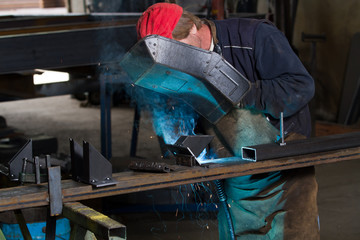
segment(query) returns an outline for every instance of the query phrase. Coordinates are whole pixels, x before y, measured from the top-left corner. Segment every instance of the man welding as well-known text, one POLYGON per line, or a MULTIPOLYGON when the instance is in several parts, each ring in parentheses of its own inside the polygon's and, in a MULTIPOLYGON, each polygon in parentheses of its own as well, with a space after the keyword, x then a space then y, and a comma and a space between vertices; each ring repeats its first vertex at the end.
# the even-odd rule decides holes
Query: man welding
MULTIPOLYGON (((205 121, 202 122, 204 132, 214 134, 217 139, 213 145, 214 150, 219 157, 225 157, 234 155, 239 156, 241 146, 249 143, 253 145, 269 141, 261 135, 265 132, 274 133, 263 128, 268 124, 270 128, 279 129, 281 111, 284 117, 283 129, 288 139, 293 136, 309 137, 311 132, 311 124, 308 103, 314 94, 314 84, 313 80, 291 48, 285 36, 272 24, 266 20, 244 19, 231 19, 215 21, 203 20, 184 10, 179 5, 167 3, 158 3, 151 6, 143 13, 138 22, 137 29, 139 39, 155 34, 182 42, 205 50, 214 51, 218 53, 251 82, 251 88, 249 92, 236 107, 215 125, 205 121), (251 135, 257 136, 250 141, 246 141, 251 135), (258 121, 260 115, 262 120, 258 121), (240 134, 243 140, 239 139, 240 134)), ((236 239, 319 239, 318 215, 316 202, 317 188, 314 167, 233 178, 225 180, 225 190, 233 224, 236 239)), ((225 220, 224 210, 220 208, 218 216, 220 239, 232 239, 225 220)))

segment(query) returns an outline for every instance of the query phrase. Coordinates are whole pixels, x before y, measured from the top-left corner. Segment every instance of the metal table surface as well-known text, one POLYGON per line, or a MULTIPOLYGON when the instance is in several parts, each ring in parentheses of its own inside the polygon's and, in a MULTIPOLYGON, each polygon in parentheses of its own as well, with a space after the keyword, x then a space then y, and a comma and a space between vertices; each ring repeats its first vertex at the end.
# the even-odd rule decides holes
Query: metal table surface
MULTIPOLYGON (((255 162, 242 162, 237 164, 221 165, 217 165, 209 168, 199 167, 179 167, 176 171, 168 173, 153 173, 126 171, 113 174, 113 179, 118 182, 116 185, 102 188, 93 188, 92 186, 70 180, 61 180, 63 203, 105 197, 163 188, 199 182, 203 182, 240 176, 304 167, 332 163, 349 160, 355 160, 360 159, 360 147, 356 147, 331 151, 268 160, 255 162)), ((49 204, 48 187, 47 183, 37 185, 30 185, 0 189, 0 212, 3 211, 19 209, 40 206, 45 206, 49 204)))

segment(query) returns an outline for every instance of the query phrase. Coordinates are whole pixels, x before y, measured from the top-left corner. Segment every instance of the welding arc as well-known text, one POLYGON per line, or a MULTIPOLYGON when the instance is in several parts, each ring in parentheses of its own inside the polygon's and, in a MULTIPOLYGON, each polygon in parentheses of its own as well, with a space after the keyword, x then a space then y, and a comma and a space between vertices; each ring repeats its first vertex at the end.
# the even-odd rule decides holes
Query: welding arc
POLYGON ((220 180, 222 179, 218 180, 214 180, 214 184, 215 184, 218 196, 220 202, 223 206, 226 218, 230 233, 231 240, 236 240, 234 228, 231 217, 228 204, 227 203, 227 197, 224 188, 224 180, 220 180))

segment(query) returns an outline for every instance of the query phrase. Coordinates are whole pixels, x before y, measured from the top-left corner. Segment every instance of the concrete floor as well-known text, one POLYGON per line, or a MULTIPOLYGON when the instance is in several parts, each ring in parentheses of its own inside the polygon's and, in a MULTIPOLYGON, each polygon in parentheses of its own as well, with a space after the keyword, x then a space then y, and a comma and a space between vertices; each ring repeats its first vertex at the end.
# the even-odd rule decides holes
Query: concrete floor
MULTIPOLYGON (((86 140, 100 151, 100 110, 98 106, 81 107, 80 102, 67 95, 62 96, 5 102, 0 103, 0 114, 6 118, 8 125, 18 129, 26 134, 31 135, 40 133, 57 137, 59 144, 59 152, 69 154, 69 145, 68 138, 72 138, 79 142, 86 140)), ((360 239, 360 223, 358 219, 360 212, 360 176, 358 172, 360 168, 360 161, 355 160, 341 163, 316 166, 316 172, 319 185, 318 204, 320 212, 321 230, 321 239, 328 240, 340 239, 345 240, 360 239)), ((188 213, 181 213, 181 210, 166 213, 154 210, 145 213, 123 214, 116 214, 112 216, 127 225, 129 239, 217 239, 216 219, 214 213, 210 213, 206 219, 201 219, 188 213)), ((127 106, 112 108, 113 156, 119 158, 129 156, 133 113, 133 109, 127 106)), ((140 131, 137 155, 159 160, 160 150, 157 139, 151 127, 151 122, 144 116, 140 124, 140 131)), ((132 195, 120 197, 119 202, 135 198, 143 200, 147 198, 151 199, 155 194, 164 194, 164 192, 146 192, 136 196, 132 195)), ((106 201, 114 203, 119 199, 111 198, 106 201)), ((173 191, 177 189, 169 189, 173 191)))

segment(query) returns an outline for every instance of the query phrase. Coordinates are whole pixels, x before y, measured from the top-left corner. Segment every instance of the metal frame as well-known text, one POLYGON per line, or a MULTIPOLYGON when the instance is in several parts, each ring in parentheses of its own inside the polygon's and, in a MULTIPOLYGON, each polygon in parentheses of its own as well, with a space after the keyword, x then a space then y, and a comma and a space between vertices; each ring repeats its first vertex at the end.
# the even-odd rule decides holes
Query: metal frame
POLYGON ((242 147, 242 158, 245 160, 257 161, 270 159, 274 159, 286 157, 295 156, 306 154, 325 152, 327 151, 357 147, 360 145, 360 132, 355 132, 351 133, 334 135, 312 138, 301 140, 288 141, 286 145, 280 146, 275 143, 258 145, 254 146, 242 147))

